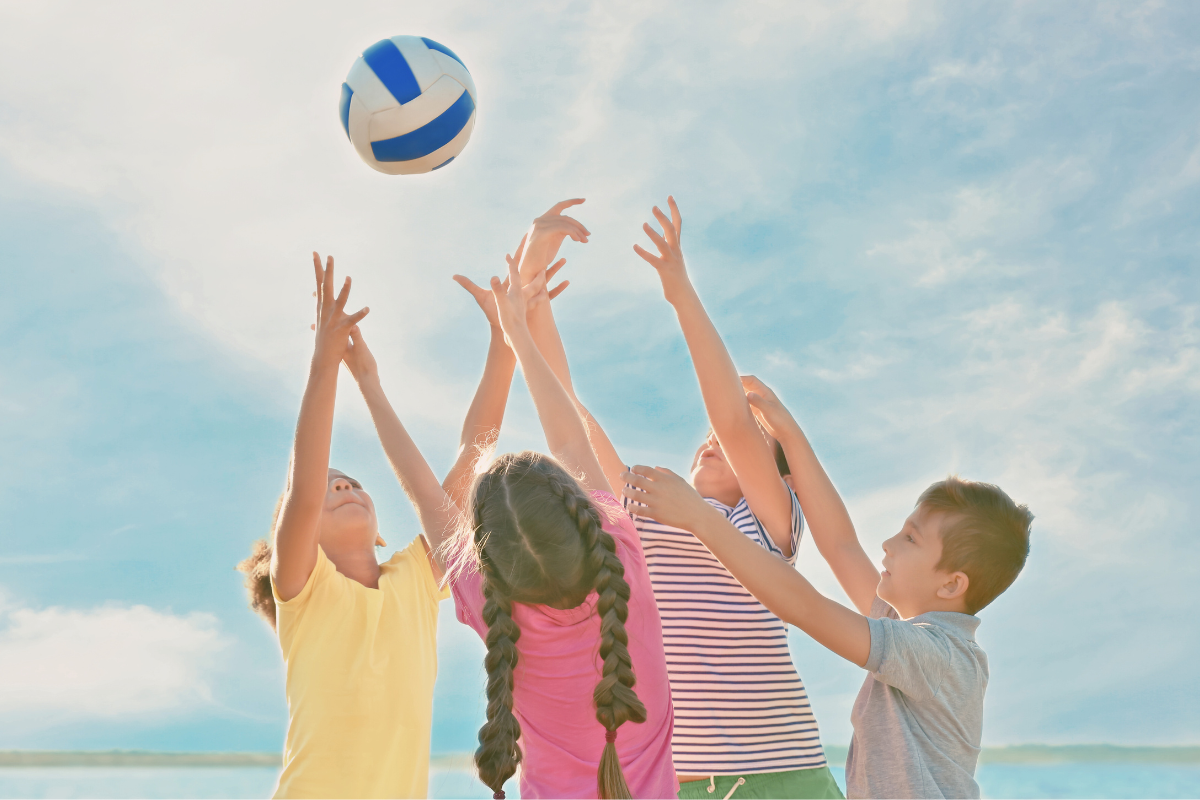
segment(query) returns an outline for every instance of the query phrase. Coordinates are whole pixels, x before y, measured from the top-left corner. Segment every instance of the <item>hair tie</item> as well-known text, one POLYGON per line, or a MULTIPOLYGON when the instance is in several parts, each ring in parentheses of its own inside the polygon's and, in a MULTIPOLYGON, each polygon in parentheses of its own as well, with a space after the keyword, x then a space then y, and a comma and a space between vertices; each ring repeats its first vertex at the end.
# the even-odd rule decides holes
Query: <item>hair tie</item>
POLYGON ((493 796, 493 800, 505 800, 506 796, 505 795, 505 791, 502 790, 494 792, 493 796))
POLYGON ((605 738, 607 743, 615 743, 617 732, 616 728, 611 730, 606 730, 605 738))

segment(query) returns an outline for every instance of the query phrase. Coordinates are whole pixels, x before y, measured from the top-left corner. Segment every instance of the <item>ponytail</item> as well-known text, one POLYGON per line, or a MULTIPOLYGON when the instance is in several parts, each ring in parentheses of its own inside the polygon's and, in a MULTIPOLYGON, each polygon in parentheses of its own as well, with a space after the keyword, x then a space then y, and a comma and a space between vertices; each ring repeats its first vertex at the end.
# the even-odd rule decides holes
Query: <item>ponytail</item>
POLYGON ((244 585, 248 591, 250 608, 264 618, 274 631, 276 627, 276 607, 271 582, 270 571, 274 533, 286 494, 282 493, 276 503, 271 526, 270 539, 259 539, 253 543, 251 556, 236 564, 236 569, 246 575, 244 585))

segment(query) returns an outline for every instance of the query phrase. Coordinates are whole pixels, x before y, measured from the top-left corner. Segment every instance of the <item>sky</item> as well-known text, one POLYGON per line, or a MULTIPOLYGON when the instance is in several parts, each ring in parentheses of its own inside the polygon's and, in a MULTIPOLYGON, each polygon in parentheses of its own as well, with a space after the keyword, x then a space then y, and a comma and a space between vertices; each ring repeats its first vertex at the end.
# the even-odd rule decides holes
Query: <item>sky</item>
MULTIPOLYGON (((486 349, 487 323, 450 275, 497 275, 529 222, 560 198, 587 197, 575 215, 593 232, 590 243, 564 245, 570 288, 554 303, 579 392, 627 460, 685 470, 707 424, 686 347, 652 270, 631 251, 654 204, 678 199, 690 273, 740 369, 772 384, 801 422, 846 501, 869 553, 898 529, 923 487, 952 473, 997 483, 1036 514, 1029 565, 1012 588, 983 612, 979 638, 991 661, 983 743, 1200 744, 1200 707, 1192 680, 1200 646, 1190 598, 1200 581, 1200 412, 1200 105, 1200 7, 1184 2, 598 2, 444 3, 0 3, 0 561, 0 749, 280 750, 286 723, 282 660, 269 628, 248 610, 235 565, 266 532, 284 473, 311 346, 311 252, 332 253, 354 281, 351 303, 373 308, 364 325, 393 403, 437 472, 448 468, 486 349), (473 140, 450 167, 425 176, 381 176, 360 162, 337 120, 340 83, 359 52, 381 37, 422 34, 450 46, 469 67, 480 94, 473 140)), ((484 707, 483 646, 441 606, 433 752, 472 751, 484 707)), ((415 517, 391 475, 352 381, 341 381, 332 460, 372 492, 388 543, 401 547, 417 533, 415 517)), ((864 674, 793 631, 791 646, 828 745, 850 741, 849 709, 864 674)), ((499 447, 545 449, 528 395, 517 380, 499 447)), ((798 566, 826 594, 845 598, 809 541, 798 566)))

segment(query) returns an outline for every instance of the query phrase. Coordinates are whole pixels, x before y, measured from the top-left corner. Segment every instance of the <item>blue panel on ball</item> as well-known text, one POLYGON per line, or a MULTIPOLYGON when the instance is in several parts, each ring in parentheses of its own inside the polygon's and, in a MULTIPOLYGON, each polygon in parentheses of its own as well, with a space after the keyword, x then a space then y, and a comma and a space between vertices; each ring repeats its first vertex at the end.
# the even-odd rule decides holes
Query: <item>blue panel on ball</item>
POLYGON ((399 50, 390 39, 384 39, 371 46, 362 54, 365 62, 400 104, 409 102, 421 95, 421 89, 410 67, 399 50))
POLYGON ((466 125, 475 109, 475 105, 468 92, 464 91, 456 101, 443 113, 427 124, 409 133, 389 139, 372 142, 371 147, 376 160, 382 162, 393 162, 414 160, 425 156, 449 143, 466 125))
POLYGON ((439 169, 447 165, 454 160, 453 156, 448 159, 437 166, 433 167, 431 171, 439 169))
POLYGON ((457 61, 466 69, 465 63, 452 51, 447 47, 439 43, 424 37, 421 38, 428 48, 441 52, 457 61))
POLYGON ((353 90, 344 82, 341 87, 341 95, 339 108, 340 118, 347 135, 349 139, 349 131, 348 126, 350 105, 353 94, 353 90))

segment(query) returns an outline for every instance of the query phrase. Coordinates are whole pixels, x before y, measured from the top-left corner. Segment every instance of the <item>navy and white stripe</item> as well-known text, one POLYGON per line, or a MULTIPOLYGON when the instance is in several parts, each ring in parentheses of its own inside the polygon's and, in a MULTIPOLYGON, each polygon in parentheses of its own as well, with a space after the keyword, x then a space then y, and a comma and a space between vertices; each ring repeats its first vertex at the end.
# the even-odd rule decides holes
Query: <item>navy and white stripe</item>
MULTIPOLYGON (((739 775, 824 767, 826 763, 816 723, 801 679, 791 659, 785 624, 754 598, 692 534, 636 515, 638 504, 624 500, 640 534, 662 623, 675 718, 673 753, 675 769, 680 775, 739 775)), ((790 564, 794 564, 803 528, 803 516, 796 496, 792 493, 792 555, 786 558, 751 511, 744 498, 732 508, 710 498, 708 502, 724 514, 745 535, 790 564)))
POLYGON ((397 36, 379 41, 365 50, 352 67, 341 89, 339 114, 343 127, 360 156, 375 169, 392 175, 428 172, 448 164, 463 150, 472 132, 476 114, 476 88, 461 58, 444 45, 423 37, 397 36))

